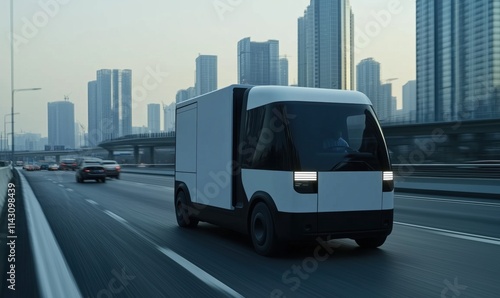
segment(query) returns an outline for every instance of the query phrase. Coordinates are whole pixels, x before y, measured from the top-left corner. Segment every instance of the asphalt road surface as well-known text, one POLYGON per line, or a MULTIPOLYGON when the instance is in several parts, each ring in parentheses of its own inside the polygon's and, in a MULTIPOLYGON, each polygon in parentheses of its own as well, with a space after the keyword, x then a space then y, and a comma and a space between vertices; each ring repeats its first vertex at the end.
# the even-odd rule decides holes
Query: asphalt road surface
POLYGON ((500 200, 409 194, 397 194, 395 202, 395 222, 393 232, 381 248, 373 250, 360 249, 352 240, 335 240, 307 245, 291 246, 275 259, 257 255, 246 236, 205 223, 190 231, 177 227, 173 206, 173 179, 169 177, 123 173, 120 180, 108 179, 107 183, 87 182, 83 184, 76 183, 73 172, 39 172, 23 172, 38 200, 80 294, 84 297, 338 297, 500 297, 500 200))

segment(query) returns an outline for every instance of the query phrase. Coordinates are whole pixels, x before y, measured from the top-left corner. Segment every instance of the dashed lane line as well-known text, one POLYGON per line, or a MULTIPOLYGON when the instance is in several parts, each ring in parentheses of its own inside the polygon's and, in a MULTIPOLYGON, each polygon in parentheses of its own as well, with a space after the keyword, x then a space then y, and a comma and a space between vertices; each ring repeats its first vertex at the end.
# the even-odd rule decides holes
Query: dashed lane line
POLYGON ((425 226, 406 223, 400 222, 395 221, 394 224, 421 229, 428 231, 435 234, 462 239, 485 243, 496 245, 500 245, 500 239, 498 238, 491 237, 480 235, 461 232, 444 229, 437 228, 425 226))

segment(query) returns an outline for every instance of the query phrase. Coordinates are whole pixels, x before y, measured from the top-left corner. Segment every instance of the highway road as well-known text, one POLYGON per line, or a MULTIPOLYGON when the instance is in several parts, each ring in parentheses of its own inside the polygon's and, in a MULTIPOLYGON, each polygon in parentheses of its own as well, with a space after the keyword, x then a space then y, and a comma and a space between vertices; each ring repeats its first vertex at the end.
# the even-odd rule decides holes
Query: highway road
POLYGON ((169 177, 123 173, 120 180, 108 179, 107 183, 87 182, 83 184, 75 183, 74 172, 23 172, 38 200, 67 264, 68 274, 73 276, 78 292, 84 297, 383 297, 500 297, 500 200, 396 193, 394 230, 382 248, 371 250, 360 249, 353 240, 338 240, 291 246, 277 258, 267 258, 255 254, 249 240, 243 235, 202 222, 197 229, 187 230, 177 227, 173 206, 173 179, 169 177))

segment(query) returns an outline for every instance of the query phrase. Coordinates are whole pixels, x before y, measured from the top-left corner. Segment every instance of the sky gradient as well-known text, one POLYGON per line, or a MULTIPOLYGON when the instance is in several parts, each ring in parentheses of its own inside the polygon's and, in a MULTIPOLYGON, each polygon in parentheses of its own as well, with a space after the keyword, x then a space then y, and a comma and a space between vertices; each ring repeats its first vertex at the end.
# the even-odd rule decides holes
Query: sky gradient
MULTIPOLYGON (((126 0, 88 1, 68 0, 14 1, 15 65, 15 88, 42 87, 41 91, 16 93, 15 101, 16 123, 16 132, 35 132, 47 137, 47 102, 62 100, 66 94, 75 105, 75 119, 87 127, 87 82, 95 79, 97 70, 106 68, 132 69, 133 83, 133 126, 147 125, 147 103, 173 103, 177 91, 194 85, 195 75, 195 60, 198 54, 218 55, 218 88, 237 83, 237 42, 244 37, 251 37, 252 41, 279 40, 280 54, 289 58, 289 84, 297 83, 297 18, 302 15, 310 0, 187 0, 179 1, 154 0, 136 1, 126 0)), ((415 0, 351 0, 355 21, 355 64, 367 57, 372 57, 381 63, 381 76, 383 80, 397 78, 393 83, 393 94, 401 101, 401 86, 416 77, 415 59, 415 0)), ((9 1, 5 0, 0 2, 0 116, 10 113, 10 88, 9 1)))

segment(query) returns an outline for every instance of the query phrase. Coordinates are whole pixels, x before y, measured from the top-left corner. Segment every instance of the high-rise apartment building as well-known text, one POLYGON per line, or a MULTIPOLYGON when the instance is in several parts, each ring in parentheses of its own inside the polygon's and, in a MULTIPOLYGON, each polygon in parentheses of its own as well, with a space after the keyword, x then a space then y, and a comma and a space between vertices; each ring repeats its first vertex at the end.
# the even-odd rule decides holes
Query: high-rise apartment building
POLYGON ((248 36, 238 42, 238 81, 240 84, 263 85, 279 85, 279 42, 276 40, 269 40, 265 42, 252 42, 248 36))
POLYGON ((149 104, 147 105, 148 117, 148 129, 150 133, 156 133, 160 132, 160 104, 149 104))
POLYGON ((97 70, 97 79, 88 83, 88 100, 89 122, 88 138, 90 146, 95 146, 102 141, 121 136, 131 134, 132 122, 132 77, 131 70, 105 69, 97 70))
POLYGON ((64 148, 75 148, 75 127, 74 104, 69 101, 67 97, 62 101, 52 102, 48 103, 48 145, 53 146, 64 146, 64 148))
POLYGON ((350 5, 349 0, 311 0, 310 4, 305 11, 303 17, 298 18, 298 85, 305 87, 312 87, 336 89, 343 89, 354 90, 354 19, 350 5))
POLYGON ((464 0, 460 1, 448 0, 437 1, 433 0, 416 0, 416 11, 417 95, 417 122, 448 121, 500 117, 500 50, 500 17, 500 1, 494 0, 464 0))
POLYGON ((196 59, 196 80, 195 85, 196 91, 196 95, 201 95, 217 89, 217 56, 213 55, 199 55, 196 59))

